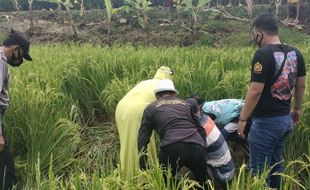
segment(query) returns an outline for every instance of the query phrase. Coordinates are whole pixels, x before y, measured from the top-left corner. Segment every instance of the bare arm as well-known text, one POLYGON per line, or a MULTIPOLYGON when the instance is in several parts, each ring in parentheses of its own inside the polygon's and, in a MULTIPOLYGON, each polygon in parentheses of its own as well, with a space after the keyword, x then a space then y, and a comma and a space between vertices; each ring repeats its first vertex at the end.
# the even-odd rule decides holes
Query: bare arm
POLYGON ((241 112, 240 117, 241 120, 247 120, 250 116, 258 102, 263 91, 264 87, 265 84, 263 83, 255 82, 251 82, 249 87, 248 90, 245 100, 244 106, 241 112))
POLYGON ((303 99, 305 89, 306 77, 298 77, 296 83, 294 93, 293 107, 291 111, 292 118, 295 126, 297 124, 300 122, 300 117, 301 113, 300 112, 303 99))
POLYGON ((250 117, 260 98, 264 88, 264 83, 255 82, 251 82, 246 96, 244 106, 241 112, 237 130, 238 134, 241 138, 245 138, 244 131, 246 124, 247 119, 250 117))
POLYGON ((302 102, 304 95, 305 87, 306 77, 298 77, 296 83, 294 92, 294 96, 293 109, 296 110, 300 110, 302 102))

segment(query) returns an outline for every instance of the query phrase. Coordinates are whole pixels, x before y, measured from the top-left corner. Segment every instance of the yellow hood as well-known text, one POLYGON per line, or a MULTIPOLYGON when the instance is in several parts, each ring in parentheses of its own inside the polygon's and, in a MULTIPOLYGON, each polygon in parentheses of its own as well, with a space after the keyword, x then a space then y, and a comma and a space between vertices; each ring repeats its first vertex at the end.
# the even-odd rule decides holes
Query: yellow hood
POLYGON ((154 77, 154 79, 160 79, 160 80, 164 79, 168 79, 172 80, 173 71, 168 67, 166 66, 161 66, 157 71, 154 77))

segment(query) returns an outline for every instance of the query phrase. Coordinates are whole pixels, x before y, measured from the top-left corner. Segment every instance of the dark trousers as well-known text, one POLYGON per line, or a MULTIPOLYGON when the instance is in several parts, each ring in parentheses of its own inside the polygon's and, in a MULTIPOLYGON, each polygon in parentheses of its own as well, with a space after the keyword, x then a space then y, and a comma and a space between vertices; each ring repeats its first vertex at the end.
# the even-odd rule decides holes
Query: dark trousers
POLYGON ((206 182, 207 178, 207 167, 205 155, 206 154, 206 150, 200 145, 192 143, 188 143, 178 142, 180 143, 175 143, 167 146, 161 149, 159 153, 159 161, 161 165, 165 168, 169 166, 171 167, 172 173, 174 176, 176 174, 177 170, 184 166, 186 167, 193 172, 196 181, 197 181, 202 185, 206 182))
MULTIPOLYGON (((13 157, 10 150, 8 143, 9 145, 9 143, 5 137, 4 135, 4 131, 2 131, 4 136, 5 144, 4 148, 0 153, 0 190, 11 190, 16 181, 15 172, 14 162, 13 157)), ((4 112, 1 111, 0 116, 1 123, 0 124, 2 125, 2 129, 4 129, 2 119, 4 112)))
POLYGON ((14 163, 12 155, 8 146, 5 146, 4 150, 0 152, 0 190, 7 190, 12 189, 13 185, 14 185, 16 180, 15 173, 14 163))

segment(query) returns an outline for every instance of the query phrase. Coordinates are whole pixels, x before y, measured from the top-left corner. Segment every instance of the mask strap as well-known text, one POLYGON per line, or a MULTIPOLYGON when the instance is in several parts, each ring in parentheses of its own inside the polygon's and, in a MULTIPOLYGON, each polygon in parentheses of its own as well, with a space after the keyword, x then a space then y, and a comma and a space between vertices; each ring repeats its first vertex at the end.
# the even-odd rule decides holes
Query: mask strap
POLYGON ((262 37, 261 37, 259 41, 258 40, 259 34, 257 34, 255 40, 260 48, 262 46, 262 42, 264 35, 264 34, 260 32, 262 37))

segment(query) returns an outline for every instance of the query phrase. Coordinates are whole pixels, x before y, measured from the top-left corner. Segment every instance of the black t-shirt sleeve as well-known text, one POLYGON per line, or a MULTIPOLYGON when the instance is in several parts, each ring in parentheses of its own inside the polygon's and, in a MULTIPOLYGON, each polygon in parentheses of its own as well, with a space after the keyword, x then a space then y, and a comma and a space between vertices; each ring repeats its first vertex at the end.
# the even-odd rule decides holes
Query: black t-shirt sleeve
POLYGON ((302 77, 306 75, 306 68, 303 56, 300 52, 301 51, 296 50, 297 58, 298 62, 297 71, 297 77, 302 77))
POLYGON ((251 82, 256 82, 265 83, 267 79, 270 67, 269 69, 269 67, 267 59, 261 50, 257 50, 255 54, 252 61, 251 74, 251 82))

